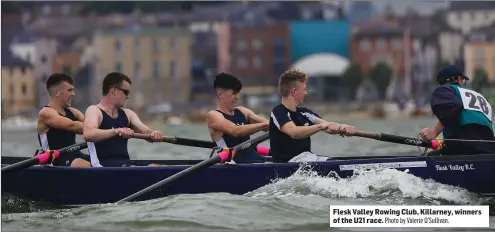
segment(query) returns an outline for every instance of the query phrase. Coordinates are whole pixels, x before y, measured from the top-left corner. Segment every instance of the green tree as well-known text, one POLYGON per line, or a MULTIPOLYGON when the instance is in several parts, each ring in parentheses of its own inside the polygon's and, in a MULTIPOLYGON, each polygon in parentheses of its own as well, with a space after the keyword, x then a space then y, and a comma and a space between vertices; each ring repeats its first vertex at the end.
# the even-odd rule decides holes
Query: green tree
POLYGON ((474 77, 472 81, 472 87, 474 91, 480 92, 483 87, 487 85, 488 85, 488 75, 484 68, 477 68, 475 71, 474 77))
POLYGON ((345 85, 349 90, 350 96, 351 99, 354 100, 357 91, 363 80, 363 72, 361 66, 357 63, 352 62, 348 67, 344 73, 342 78, 345 85))
POLYGON ((386 91, 392 76, 392 69, 385 62, 381 61, 376 64, 370 71, 370 76, 377 88, 378 93, 380 100, 381 100, 385 99, 386 93, 386 91))

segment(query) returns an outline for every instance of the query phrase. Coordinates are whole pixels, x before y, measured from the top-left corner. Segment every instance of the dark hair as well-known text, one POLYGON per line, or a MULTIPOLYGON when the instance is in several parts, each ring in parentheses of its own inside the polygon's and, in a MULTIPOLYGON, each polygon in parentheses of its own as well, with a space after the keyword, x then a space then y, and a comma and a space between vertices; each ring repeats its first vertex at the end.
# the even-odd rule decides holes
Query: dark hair
POLYGON ((47 81, 46 82, 46 87, 49 92, 50 92, 52 88, 62 83, 62 82, 66 82, 72 85, 74 85, 74 81, 72 77, 66 74, 62 73, 55 73, 51 75, 50 75, 47 81))
POLYGON ((127 81, 129 84, 133 84, 132 83, 129 77, 122 73, 118 72, 111 72, 106 75, 103 81, 102 88, 102 92, 104 96, 108 94, 111 88, 118 88, 122 85, 123 81, 127 81))
POLYGON ((214 81, 214 89, 215 91, 220 88, 222 89, 231 90, 238 92, 242 89, 242 84, 239 79, 232 75, 224 73, 219 73, 216 77, 214 81))

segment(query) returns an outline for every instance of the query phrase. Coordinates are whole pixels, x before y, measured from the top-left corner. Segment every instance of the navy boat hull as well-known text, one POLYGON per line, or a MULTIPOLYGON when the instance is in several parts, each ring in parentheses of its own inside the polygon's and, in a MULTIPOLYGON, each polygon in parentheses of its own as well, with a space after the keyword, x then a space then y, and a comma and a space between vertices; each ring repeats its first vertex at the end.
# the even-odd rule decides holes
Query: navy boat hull
MULTIPOLYGON (((2 174, 2 191, 33 200, 62 205, 75 205, 113 203, 187 168, 199 161, 160 161, 163 163, 175 165, 160 167, 100 168, 77 168, 42 166, 33 167, 20 171, 2 174), (189 163, 186 165, 177 165, 181 163, 189 163)), ((329 161, 309 163, 312 170, 323 176, 327 176, 330 172, 334 172, 343 178, 351 177, 356 169, 392 168, 403 171, 407 169, 409 173, 424 179, 432 179, 440 183, 462 187, 472 192, 484 195, 493 195, 495 191, 495 155, 470 155, 468 156, 447 156, 425 157, 412 156, 400 157, 342 157, 333 159, 329 161)), ((299 169, 301 164, 295 163, 287 164, 242 164, 238 165, 226 164, 215 165, 185 178, 143 195, 136 200, 140 201, 158 198, 176 194, 195 194, 217 192, 227 192, 233 194, 244 194, 266 185, 279 178, 287 178, 293 174, 299 169)), ((3 156, 2 165, 6 164, 3 156)))

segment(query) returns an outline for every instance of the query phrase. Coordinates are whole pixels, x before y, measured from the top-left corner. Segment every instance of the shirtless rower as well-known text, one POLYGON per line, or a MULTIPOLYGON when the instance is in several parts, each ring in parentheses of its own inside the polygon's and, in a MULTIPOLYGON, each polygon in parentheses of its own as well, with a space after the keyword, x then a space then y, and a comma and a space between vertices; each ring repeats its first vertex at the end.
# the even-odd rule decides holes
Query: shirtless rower
MULTIPOLYGON (((242 87, 242 83, 235 77, 229 74, 222 73, 217 75, 214 84, 214 89, 217 99, 217 108, 208 112, 207 117, 208 128, 212 139, 218 146, 223 148, 236 146, 250 139, 250 136, 260 131, 267 131, 269 120, 259 116, 249 109, 245 107, 237 105, 242 87)), ((258 152, 256 147, 251 147, 235 155, 233 159, 234 163, 262 163, 266 161, 258 152)))
MULTIPOLYGON (((80 111, 70 106, 72 99, 75 94, 74 87, 74 79, 68 75, 60 73, 55 73, 50 76, 46 83, 46 87, 49 93, 50 97, 49 103, 40 110, 37 126, 37 130, 39 142, 43 150, 56 150, 76 144, 76 134, 82 134, 84 117, 80 111)), ((52 165, 58 166, 81 167, 90 167, 90 159, 88 155, 78 151, 74 151, 60 156, 52 162, 52 165)))
POLYGON ((323 161, 328 159, 328 157, 322 157, 312 153, 311 148, 311 136, 319 131, 323 131, 329 134, 337 134, 351 136, 356 133, 355 127, 348 125, 325 121, 320 116, 309 109, 301 106, 307 93, 306 87, 307 75, 296 70, 288 70, 281 75, 278 86, 282 99, 281 104, 274 107, 271 113, 269 130, 270 136, 270 145, 273 161, 279 163, 309 161, 323 161))
POLYGON ((142 166, 156 166, 158 165, 142 161, 130 160, 130 156, 128 152, 128 140, 133 135, 134 131, 151 135, 151 140, 157 142, 161 140, 162 134, 160 131, 152 130, 147 126, 143 124, 135 112, 129 109, 124 109, 123 107, 130 94, 132 81, 125 75, 118 72, 114 72, 107 74, 103 81, 102 88, 103 96, 99 104, 89 106, 86 112, 83 130, 84 139, 88 142, 88 148, 91 160, 92 167, 119 167, 142 166))

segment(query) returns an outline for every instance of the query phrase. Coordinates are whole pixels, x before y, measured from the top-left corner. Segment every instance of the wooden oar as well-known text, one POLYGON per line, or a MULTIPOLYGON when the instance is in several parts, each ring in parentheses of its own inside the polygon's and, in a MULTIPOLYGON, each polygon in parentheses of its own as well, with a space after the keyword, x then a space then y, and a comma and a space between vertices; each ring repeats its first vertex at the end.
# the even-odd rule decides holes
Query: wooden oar
MULTIPOLYGON (((208 148, 212 148, 217 147, 215 143, 211 141, 198 140, 185 138, 170 136, 163 136, 161 140, 161 142, 163 142, 180 145, 195 147, 208 148)), ((141 139, 150 140, 151 138, 150 134, 148 134, 134 133, 132 137, 134 138, 141 139)))
POLYGON ((52 162, 61 155, 65 154, 70 152, 77 151, 87 148, 87 142, 82 142, 77 144, 76 144, 56 150, 48 150, 36 156, 31 158, 2 168, 1 171, 2 173, 10 171, 14 171, 30 167, 36 165, 46 164, 52 162))
POLYGON ((256 145, 268 139, 270 134, 266 133, 262 135, 244 142, 230 149, 225 149, 214 156, 195 165, 171 176, 148 187, 116 202, 116 203, 120 203, 133 200, 145 194, 162 187, 167 184, 189 175, 202 169, 207 168, 214 165, 218 163, 222 163, 231 158, 238 152, 242 151, 248 148, 256 145))
POLYGON ((361 131, 357 131, 355 135, 353 136, 355 136, 374 139, 376 140, 388 142, 409 145, 430 148, 435 150, 440 148, 442 147, 442 143, 437 140, 427 140, 401 136, 382 133, 368 132, 361 131))

